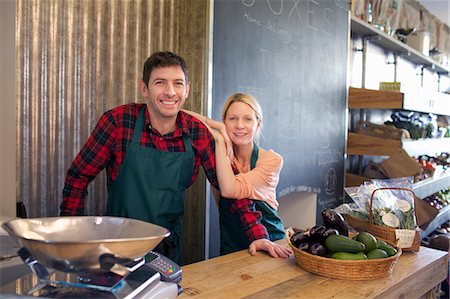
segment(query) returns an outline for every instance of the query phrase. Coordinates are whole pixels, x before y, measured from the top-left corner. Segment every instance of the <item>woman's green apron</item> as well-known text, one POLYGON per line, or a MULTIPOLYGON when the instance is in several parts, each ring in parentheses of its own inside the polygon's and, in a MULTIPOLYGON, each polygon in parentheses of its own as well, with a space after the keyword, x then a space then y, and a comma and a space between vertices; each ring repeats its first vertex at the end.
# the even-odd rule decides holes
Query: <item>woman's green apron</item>
MULTIPOLYGON (((251 243, 240 220, 238 212, 233 212, 231 202, 237 199, 228 199, 220 197, 219 201, 220 233, 221 245, 220 247, 221 255, 233 252, 247 248, 251 243)), ((279 217, 276 210, 271 207, 266 203, 260 200, 254 200, 250 211, 261 211, 261 216, 258 222, 265 226, 268 232, 271 241, 278 240, 284 238, 285 236, 283 223, 279 217)), ((252 170, 256 166, 256 162, 258 158, 258 148, 256 144, 255 145, 252 153, 250 166, 252 170)))
POLYGON ((163 254, 181 265, 182 251, 182 219, 184 211, 184 193, 191 181, 194 170, 194 153, 188 136, 183 133, 183 140, 186 152, 166 152, 140 145, 141 136, 144 128, 146 106, 144 105, 140 110, 131 143, 127 147, 126 155, 117 178, 113 183, 109 191, 106 215, 138 219, 162 226, 170 230, 171 234, 160 243, 154 250, 163 254))

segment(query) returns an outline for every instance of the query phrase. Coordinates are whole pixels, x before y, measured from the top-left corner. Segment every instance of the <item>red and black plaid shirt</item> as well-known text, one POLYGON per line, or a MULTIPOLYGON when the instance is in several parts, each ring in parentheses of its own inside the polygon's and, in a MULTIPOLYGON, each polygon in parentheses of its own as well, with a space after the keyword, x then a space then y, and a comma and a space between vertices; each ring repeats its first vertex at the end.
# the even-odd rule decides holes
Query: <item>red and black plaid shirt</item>
MULTIPOLYGON (((105 168, 107 173, 107 183, 108 189, 117 177, 126 153, 127 146, 131 142, 139 110, 144 105, 132 103, 120 106, 108 111, 103 114, 86 143, 74 160, 67 173, 63 194, 63 201, 61 205, 61 215, 84 215, 84 200, 87 194, 87 188, 90 182, 105 168)), ((194 172, 191 185, 197 177, 201 164, 209 181, 214 187, 218 187, 215 169, 215 152, 214 141, 208 130, 200 121, 188 114, 180 111, 177 121, 177 130, 162 137, 156 130, 151 129, 148 111, 145 112, 145 125, 141 140, 141 145, 157 149, 162 151, 177 152, 185 152, 182 136, 183 131, 189 135, 195 155, 194 164, 194 172)), ((246 228, 247 234, 251 240, 267 237, 267 232, 264 226, 258 223, 258 215, 251 213, 242 213, 241 220, 246 228)), ((245 211, 245 206, 250 207, 251 201, 243 200, 237 201, 241 211, 245 211)))

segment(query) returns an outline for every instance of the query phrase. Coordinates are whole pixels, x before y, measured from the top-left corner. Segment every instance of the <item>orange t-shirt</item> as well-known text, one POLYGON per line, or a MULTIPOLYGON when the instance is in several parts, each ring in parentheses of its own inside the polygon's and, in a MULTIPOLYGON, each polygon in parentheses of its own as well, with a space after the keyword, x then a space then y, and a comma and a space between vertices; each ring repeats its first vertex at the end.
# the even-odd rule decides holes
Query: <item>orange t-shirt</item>
POLYGON ((281 155, 272 150, 264 150, 259 148, 258 160, 257 160, 255 168, 249 171, 245 172, 235 163, 236 168, 240 173, 236 175, 236 184, 235 197, 236 199, 247 198, 265 201, 269 205, 277 211, 279 204, 276 198, 276 188, 279 182, 279 178, 283 165, 283 159, 281 155))

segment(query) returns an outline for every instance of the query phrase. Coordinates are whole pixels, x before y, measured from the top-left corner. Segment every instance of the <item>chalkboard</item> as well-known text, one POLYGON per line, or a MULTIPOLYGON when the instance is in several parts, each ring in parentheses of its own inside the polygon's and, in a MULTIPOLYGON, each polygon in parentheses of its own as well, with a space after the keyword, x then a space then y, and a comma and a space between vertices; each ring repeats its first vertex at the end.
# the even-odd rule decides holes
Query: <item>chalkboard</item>
POLYGON ((263 137, 260 145, 266 149, 273 149, 284 157, 284 166, 277 191, 278 201, 282 201, 283 197, 294 192, 316 192, 318 197, 317 220, 321 222, 320 211, 326 207, 334 207, 343 200, 346 112, 346 89, 349 13, 348 1, 338 0, 214 0, 212 117, 220 119, 224 101, 235 92, 249 93, 256 97, 262 106, 264 117, 263 137))

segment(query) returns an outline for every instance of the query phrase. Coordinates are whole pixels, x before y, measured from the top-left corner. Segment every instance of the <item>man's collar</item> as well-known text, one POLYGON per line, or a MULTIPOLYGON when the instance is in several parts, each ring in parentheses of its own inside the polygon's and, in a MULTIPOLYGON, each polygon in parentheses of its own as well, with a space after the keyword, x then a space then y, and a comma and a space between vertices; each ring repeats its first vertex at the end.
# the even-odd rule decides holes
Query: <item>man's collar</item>
MULTIPOLYGON (((173 134, 174 137, 181 136, 181 132, 185 133, 189 135, 190 135, 190 133, 188 123, 186 119, 186 114, 180 111, 177 116, 176 123, 176 128, 173 134)), ((148 111, 146 108, 145 117, 145 127, 152 129, 150 118, 150 116, 148 111)))

